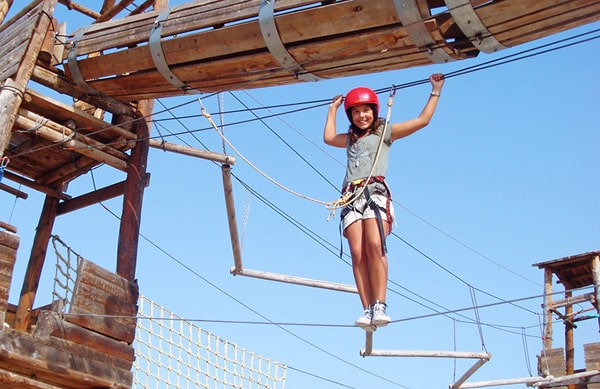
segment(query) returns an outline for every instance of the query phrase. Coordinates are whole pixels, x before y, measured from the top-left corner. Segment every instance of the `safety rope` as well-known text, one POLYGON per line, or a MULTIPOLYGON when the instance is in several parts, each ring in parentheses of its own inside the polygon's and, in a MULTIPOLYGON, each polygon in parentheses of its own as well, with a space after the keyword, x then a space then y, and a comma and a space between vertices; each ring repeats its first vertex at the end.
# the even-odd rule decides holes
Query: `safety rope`
MULTIPOLYGON (((218 127, 213 120, 211 115, 206 110, 202 103, 202 99, 199 99, 202 114, 209 122, 225 143, 229 145, 233 151, 253 169, 265 178, 277 186, 286 191, 301 198, 320 204, 324 205, 330 212, 328 220, 334 216, 337 209, 342 208, 350 204, 360 197, 366 188, 364 184, 357 193, 346 192, 338 199, 334 201, 323 201, 299 193, 283 185, 264 172, 250 161, 229 141, 218 127)), ((380 138, 374 161, 368 176, 365 182, 368 182, 372 178, 380 155, 381 149, 390 120, 393 101, 397 88, 393 87, 388 100, 388 108, 383 131, 380 138)))

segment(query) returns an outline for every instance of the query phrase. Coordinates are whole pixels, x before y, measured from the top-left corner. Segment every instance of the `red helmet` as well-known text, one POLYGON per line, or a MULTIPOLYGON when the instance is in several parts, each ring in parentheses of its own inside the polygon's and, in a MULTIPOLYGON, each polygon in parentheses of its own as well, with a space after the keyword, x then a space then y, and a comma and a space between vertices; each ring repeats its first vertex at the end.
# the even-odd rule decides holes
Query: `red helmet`
POLYGON ((344 108, 350 121, 352 121, 351 117, 351 108, 358 105, 367 104, 373 106, 373 113, 375 118, 379 117, 378 116, 379 108, 379 101, 377 96, 375 92, 369 88, 363 87, 358 87, 349 91, 345 98, 344 103, 344 108))

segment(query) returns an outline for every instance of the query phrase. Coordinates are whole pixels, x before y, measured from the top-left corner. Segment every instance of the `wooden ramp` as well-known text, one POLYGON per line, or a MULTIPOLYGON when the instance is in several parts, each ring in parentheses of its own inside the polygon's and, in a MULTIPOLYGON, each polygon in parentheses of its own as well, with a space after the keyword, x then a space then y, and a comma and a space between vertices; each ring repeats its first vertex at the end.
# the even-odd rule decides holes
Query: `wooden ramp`
POLYGON ((242 1, 221 0, 208 2, 190 2, 162 11, 154 11, 93 25, 79 30, 67 44, 64 56, 64 70, 72 84, 88 94, 110 96, 122 101, 129 101, 204 92, 257 88, 416 67, 476 57, 481 52, 491 52, 525 43, 598 20, 600 16, 600 0, 581 0, 571 1, 541 0, 532 1, 514 0, 471 1, 465 0, 393 0, 383 1, 361 0, 335 1, 293 0, 256 0, 242 1))

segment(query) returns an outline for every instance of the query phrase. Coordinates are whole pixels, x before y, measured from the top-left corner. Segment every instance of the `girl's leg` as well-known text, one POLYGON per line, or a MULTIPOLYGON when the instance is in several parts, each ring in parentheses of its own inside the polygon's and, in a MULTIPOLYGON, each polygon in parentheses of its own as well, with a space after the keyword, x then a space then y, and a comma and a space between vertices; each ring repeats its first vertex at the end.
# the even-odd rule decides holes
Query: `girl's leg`
MULTIPOLYGON (((363 249, 366 254, 366 260, 369 271, 369 276, 371 289, 369 294, 372 298, 369 304, 375 304, 373 316, 374 323, 378 325, 384 325, 391 321, 385 310, 385 306, 388 277, 388 264, 387 257, 382 248, 381 236, 377 219, 365 219, 363 223, 363 241, 364 247, 363 249)), ((384 231, 384 236, 387 236, 389 232, 389 224, 383 221, 384 231)))
POLYGON ((365 250, 365 246, 363 243, 363 220, 357 220, 344 229, 344 235, 348 240, 352 260, 353 272, 357 289, 363 308, 367 308, 371 305, 373 297, 371 293, 372 288, 371 284, 371 280, 369 276, 369 265, 367 261, 367 256, 365 250))

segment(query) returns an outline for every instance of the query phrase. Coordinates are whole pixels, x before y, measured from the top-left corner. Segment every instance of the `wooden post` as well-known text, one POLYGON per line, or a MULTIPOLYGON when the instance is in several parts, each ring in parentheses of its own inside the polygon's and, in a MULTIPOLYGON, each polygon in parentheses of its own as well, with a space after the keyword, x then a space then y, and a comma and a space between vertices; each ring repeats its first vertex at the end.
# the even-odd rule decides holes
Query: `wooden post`
POLYGON ((16 311, 14 329, 25 332, 29 325, 31 311, 37 291, 46 255, 48 243, 50 238, 57 212, 59 199, 50 196, 46 196, 43 208, 37 228, 34 241, 21 292, 19 303, 16 311))
POLYGON ((553 334, 552 323, 552 283, 553 273, 550 268, 545 268, 544 271, 544 337, 543 342, 545 351, 552 349, 553 334))
MULTIPOLYGON (((574 366, 574 335, 573 331, 574 327, 572 322, 572 318, 573 308, 572 303, 565 306, 564 322, 565 330, 565 359, 566 375, 574 374, 575 371, 574 366)), ((569 300, 572 296, 572 291, 568 289, 565 293, 565 299, 569 300)), ((575 389, 575 385, 568 385, 568 389, 575 389)))
MULTIPOLYGON (((600 285, 600 256, 596 254, 591 261, 591 265, 592 275, 595 287, 594 288, 595 299, 593 301, 593 305, 595 308, 597 314, 600 314, 600 288, 596 285, 600 285)), ((600 327, 600 315, 598 319, 600 327)))
POLYGON ((241 253, 241 248, 239 239, 237 221, 236 217, 231 176, 231 166, 228 164, 222 164, 222 174, 226 207, 233 254, 234 262, 234 268, 231 273, 236 274, 242 271, 243 267, 241 253))
POLYGON ((11 5, 13 4, 13 0, 0 0, 0 24, 2 23, 5 18, 7 14, 10 9, 11 5))
POLYGON ((40 49, 51 21, 47 15, 53 15, 57 0, 45 0, 36 28, 14 78, 9 78, 4 81, 4 87, 0 91, 0 156, 3 155, 10 139, 14 122, 16 118, 17 111, 20 106, 26 86, 33 72, 40 49))
POLYGON ((141 214, 144 189, 146 185, 146 172, 149 147, 150 125, 151 118, 149 116, 153 108, 153 101, 141 101, 138 106, 141 117, 133 123, 133 128, 138 138, 136 145, 132 150, 126 179, 119 236, 116 273, 130 281, 135 281, 135 273, 141 221, 141 214))
MULTIPOLYGON (((132 150, 126 179, 118 247, 116 273, 128 280, 135 281, 135 273, 137 261, 137 253, 139 241, 139 234, 141 223, 141 215, 144 190, 147 183, 146 169, 149 149, 151 116, 154 105, 154 100, 143 100, 138 103, 138 111, 141 117, 134 122, 133 129, 137 136, 137 144, 132 150)), ((154 8, 158 10, 168 7, 168 0, 155 0, 154 8)), ((113 2, 104 0, 103 10, 113 2)), ((106 16, 107 12, 102 14, 106 16)))

